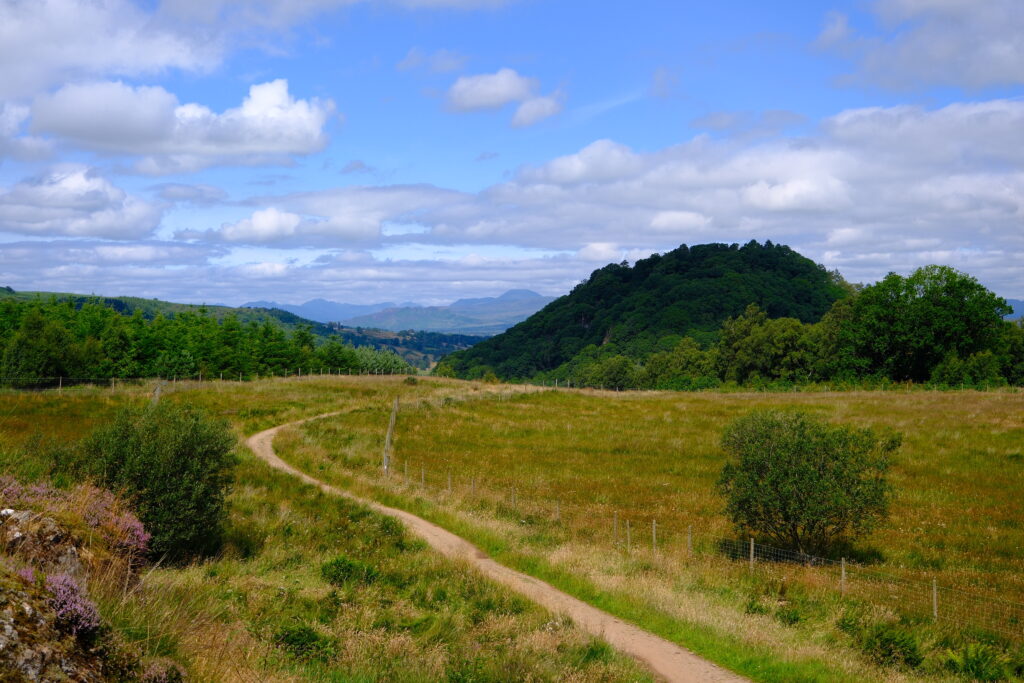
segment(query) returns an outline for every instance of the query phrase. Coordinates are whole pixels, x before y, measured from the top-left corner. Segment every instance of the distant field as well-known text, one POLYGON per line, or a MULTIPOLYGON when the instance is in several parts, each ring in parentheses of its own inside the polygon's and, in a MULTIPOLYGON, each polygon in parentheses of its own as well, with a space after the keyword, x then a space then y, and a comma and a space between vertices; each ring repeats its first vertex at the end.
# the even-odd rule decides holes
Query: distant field
MULTIPOLYGON (((982 592, 1006 601, 1024 601, 1024 392, 864 392, 805 394, 539 392, 473 400, 414 400, 403 405, 398 419, 392 475, 387 483, 379 477, 380 450, 388 414, 387 402, 282 435, 280 447, 296 464, 327 479, 391 496, 478 534, 478 542, 493 541, 508 557, 543 558, 557 570, 583 575, 605 589, 626 590, 637 581, 655 598, 647 603, 657 610, 676 600, 668 612, 684 618, 730 624, 722 605, 763 611, 751 601, 778 609, 781 580, 782 602, 797 605, 800 637, 773 626, 751 632, 756 615, 722 630, 799 659, 830 662, 856 680, 856 666, 831 648, 841 638, 833 625, 847 607, 838 598, 838 570, 769 564, 750 579, 745 562, 725 562, 713 552, 716 539, 735 538, 714 485, 725 458, 718 445, 722 428, 735 417, 758 407, 808 410, 840 423, 901 431, 905 439, 890 474, 896 492, 889 521, 849 553, 873 572, 920 583, 920 592, 849 581, 851 597, 875 608, 879 618, 904 612, 924 618, 931 613, 930 580, 943 588, 982 592), (688 527, 696 544, 712 554, 689 560, 686 549, 688 527), (657 520, 658 554, 651 555, 652 520, 657 520), (625 554, 627 520, 633 553, 625 554), (705 595, 717 608, 691 597, 705 595)), ((948 610, 961 594, 942 590, 942 607, 948 610)), ((934 643, 948 637, 922 626, 934 643)))

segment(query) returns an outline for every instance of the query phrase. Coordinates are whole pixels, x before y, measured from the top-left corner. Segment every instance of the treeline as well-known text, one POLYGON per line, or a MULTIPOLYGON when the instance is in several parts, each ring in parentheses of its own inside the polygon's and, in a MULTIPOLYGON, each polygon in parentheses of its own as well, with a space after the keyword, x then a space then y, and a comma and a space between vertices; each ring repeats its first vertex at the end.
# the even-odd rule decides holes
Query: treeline
POLYGON ((319 338, 306 326, 299 326, 290 333, 271 321, 241 323, 233 314, 217 319, 203 310, 147 318, 138 311, 128 317, 98 302, 79 305, 69 301, 26 302, 9 299, 0 301, 0 381, 14 385, 35 383, 42 378, 81 378, 98 379, 152 377, 244 377, 319 372, 326 369, 336 373, 411 373, 416 371, 396 353, 345 344, 339 337, 319 338))
MULTIPOLYGON (((677 334, 663 334, 654 350, 639 353, 627 344, 591 344, 553 370, 524 377, 502 377, 615 389, 637 388, 691 390, 729 385, 774 388, 820 383, 855 386, 876 386, 899 382, 927 383, 945 387, 1024 385, 1024 322, 1003 319, 1012 312, 1006 301, 986 289, 972 277, 946 266, 927 266, 905 278, 893 273, 874 285, 851 289, 849 296, 836 300, 819 322, 805 322, 793 317, 773 317, 753 303, 740 315, 728 318, 709 342, 677 334)), ((494 367, 479 365, 462 374, 474 378, 497 377, 494 367)), ((438 374, 460 374, 445 360, 437 369, 438 374)))

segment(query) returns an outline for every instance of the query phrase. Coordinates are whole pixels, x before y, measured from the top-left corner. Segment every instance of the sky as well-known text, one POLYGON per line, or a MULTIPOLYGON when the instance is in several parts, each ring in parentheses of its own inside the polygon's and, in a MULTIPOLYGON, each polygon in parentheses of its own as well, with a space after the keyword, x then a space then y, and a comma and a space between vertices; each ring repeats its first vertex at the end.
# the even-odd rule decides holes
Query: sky
POLYGON ((793 248, 856 283, 934 263, 955 266, 1006 298, 1024 298, 1024 4, 1017 0, 852 0, 847 1, 671 0, 157 0, 0 0, 0 286, 238 305, 255 299, 297 304, 316 297, 352 303, 408 300, 432 305, 524 287, 546 295, 562 295, 600 266, 690 244, 773 240, 793 248))

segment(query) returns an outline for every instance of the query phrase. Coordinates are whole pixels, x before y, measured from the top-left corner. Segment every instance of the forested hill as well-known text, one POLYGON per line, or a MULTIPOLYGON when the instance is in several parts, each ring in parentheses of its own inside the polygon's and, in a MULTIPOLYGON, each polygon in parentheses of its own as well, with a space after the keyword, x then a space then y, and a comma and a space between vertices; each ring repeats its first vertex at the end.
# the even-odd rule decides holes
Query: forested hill
POLYGON ((41 307, 51 312, 67 307, 74 311, 99 307, 123 317, 139 316, 146 321, 179 319, 185 328, 198 327, 204 320, 222 326, 227 321, 250 328, 270 325, 286 333, 294 333, 299 330, 311 333, 322 342, 332 338, 349 345, 393 352, 415 367, 430 368, 441 356, 466 348, 479 341, 480 337, 413 331, 397 332, 319 323, 279 309, 239 308, 216 305, 196 305, 133 297, 110 297, 52 292, 20 292, 7 287, 0 287, 0 350, 6 342, 5 335, 13 332, 27 307, 41 307))
POLYGON ((773 318, 786 317, 814 323, 846 292, 838 279, 821 266, 781 244, 750 242, 742 246, 714 243, 680 248, 636 262, 632 268, 627 263, 611 264, 595 271, 569 294, 558 299, 508 331, 446 358, 445 363, 457 376, 472 377, 491 369, 501 378, 525 378, 560 367, 589 345, 601 346, 612 343, 630 356, 644 356, 685 335, 706 342, 713 340, 725 319, 740 315, 751 302, 773 318))

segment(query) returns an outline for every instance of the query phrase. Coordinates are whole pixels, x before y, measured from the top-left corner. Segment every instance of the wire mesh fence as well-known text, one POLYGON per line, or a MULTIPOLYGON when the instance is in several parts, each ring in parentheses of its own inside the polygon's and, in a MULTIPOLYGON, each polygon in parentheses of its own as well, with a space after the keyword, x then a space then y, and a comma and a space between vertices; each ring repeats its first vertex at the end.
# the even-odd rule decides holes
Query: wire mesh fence
POLYGON ((925 576, 909 578, 844 558, 829 558, 765 544, 754 539, 718 536, 695 524, 682 525, 653 517, 628 516, 598 506, 575 505, 557 498, 536 498, 523 493, 539 488, 535 482, 514 483, 504 476, 499 481, 480 472, 458 471, 433 463, 399 458, 391 454, 390 473, 381 483, 415 490, 418 495, 428 495, 441 502, 491 503, 495 513, 523 524, 544 523, 575 533, 577 539, 631 554, 659 554, 726 562, 733 568, 756 572, 768 568, 801 570, 803 581, 846 598, 882 607, 889 612, 996 635, 1015 642, 1024 642, 1024 606, 996 595, 939 585, 936 581, 925 576))

